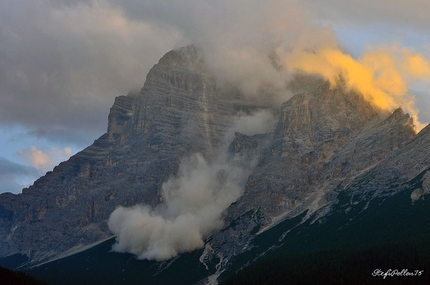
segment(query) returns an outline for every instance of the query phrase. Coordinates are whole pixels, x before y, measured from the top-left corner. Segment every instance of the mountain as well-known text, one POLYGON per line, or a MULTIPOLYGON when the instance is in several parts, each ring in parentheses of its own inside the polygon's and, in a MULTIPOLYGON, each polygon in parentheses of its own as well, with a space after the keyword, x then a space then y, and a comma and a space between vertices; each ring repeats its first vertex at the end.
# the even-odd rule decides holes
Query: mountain
MULTIPOLYGON (((193 45, 167 52, 149 72, 140 93, 117 97, 109 115, 107 132, 90 146, 61 164, 18 195, 0 194, 0 265, 12 268, 21 268, 47 282, 65 284, 65 277, 70 284, 104 280, 104 284, 139 284, 144 281, 155 284, 168 284, 173 280, 181 284, 208 283, 225 280, 250 264, 281 255, 291 259, 299 254, 350 248, 361 245, 366 249, 400 242, 420 244, 430 233, 430 216, 427 196, 430 192, 430 126, 415 134, 412 118, 399 109, 390 114, 374 107, 359 94, 342 86, 332 88, 329 83, 313 76, 298 74, 289 86, 294 95, 279 107, 269 101, 247 96, 233 86, 219 83, 206 66, 200 50, 193 45), (203 235, 204 243, 195 250, 164 261, 136 260, 133 255, 109 252, 115 241, 106 221, 117 206, 129 207, 141 203, 152 209, 151 216, 170 206, 165 184, 176 185, 171 179, 193 171, 183 170, 184 158, 190 157, 199 152, 208 165, 223 161, 214 176, 224 190, 230 184, 231 166, 245 170, 246 176, 237 183, 242 191, 222 213, 223 224, 203 235), (274 114, 277 122, 273 125, 264 123, 265 129, 257 128, 255 119, 263 112, 274 114), (239 125, 244 117, 257 132, 241 133, 239 125)), ((430 256, 415 258, 421 262, 423 257, 430 265, 430 256)))
POLYGON ((159 203, 161 183, 177 171, 181 158, 189 154, 198 152, 210 157, 221 142, 224 130, 231 124, 233 115, 240 111, 248 111, 257 108, 237 94, 219 89, 212 77, 205 75, 198 61, 197 51, 193 46, 167 53, 151 70, 139 95, 119 96, 110 111, 107 133, 103 135, 90 146, 56 167, 19 195, 5 194, 0 195, 1 238, 0 255, 4 256, 16 253, 26 254, 33 260, 41 260, 61 253, 72 248, 87 245, 112 236, 105 221, 118 205, 130 206, 143 201, 151 206, 159 203))

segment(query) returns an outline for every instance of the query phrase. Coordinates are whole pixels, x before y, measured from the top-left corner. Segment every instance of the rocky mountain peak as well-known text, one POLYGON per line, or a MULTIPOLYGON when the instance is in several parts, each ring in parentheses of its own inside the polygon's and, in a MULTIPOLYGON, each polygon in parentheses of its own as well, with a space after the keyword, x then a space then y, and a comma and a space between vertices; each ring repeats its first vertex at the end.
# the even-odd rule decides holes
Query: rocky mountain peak
POLYGON ((182 47, 168 52, 159 60, 158 65, 173 67, 203 67, 204 61, 201 53, 201 49, 196 45, 187 45, 189 46, 182 47))
POLYGON ((73 247, 80 247, 106 238, 112 235, 107 226, 108 216, 119 206, 130 206, 141 203, 154 206, 161 202, 161 187, 169 178, 177 173, 181 159, 199 152, 209 159, 214 156, 224 137, 225 130, 231 126, 238 111, 255 109, 259 107, 248 101, 237 91, 218 88, 213 77, 205 73, 197 50, 193 45, 167 53, 150 71, 145 83, 139 94, 117 97, 110 111, 107 132, 99 138, 90 146, 59 165, 38 180, 20 195, 0 194, 0 234, 2 238, 0 244, 0 256, 16 253, 28 254, 34 261, 52 257, 73 247))
POLYGON ((281 106, 281 119, 277 128, 276 136, 297 136, 306 137, 312 141, 316 142, 325 140, 333 137, 335 132, 342 131, 355 131, 359 129, 368 121, 379 113, 373 107, 358 94, 354 92, 347 92, 341 88, 331 89, 328 82, 319 85, 312 91, 295 95, 281 106))
MULTIPOLYGON (((354 177, 361 171, 379 163, 414 135, 414 131, 411 117, 399 109, 388 115, 375 108, 359 94, 353 91, 348 92, 343 88, 330 88, 329 83, 325 82, 315 85, 310 89, 296 95, 282 105, 278 123, 270 144, 261 150, 260 163, 249 179, 244 196, 230 210, 232 217, 251 209, 249 200, 259 201, 259 210, 267 214, 266 221, 283 213, 302 207, 307 207, 320 199, 325 190, 335 186, 342 180, 354 177)), ((242 139, 244 145, 253 145, 248 139, 242 139)), ((261 139, 254 138, 254 145, 261 139)))
POLYGON ((250 173, 243 190, 243 195, 225 211, 225 229, 214 232, 206 242, 205 257, 226 260, 246 250, 254 235, 286 217, 293 217, 307 209, 311 213, 333 202, 333 191, 340 185, 347 185, 367 171, 384 164, 394 169, 393 161, 407 160, 410 167, 423 172, 427 157, 413 150, 406 150, 408 143, 428 149, 429 127, 425 128, 415 137, 412 119, 399 108, 389 115, 376 109, 359 94, 342 88, 330 88, 329 83, 311 76, 299 75, 290 85, 295 95, 281 105, 277 114, 277 127, 259 134, 247 135, 232 130, 240 116, 254 114, 257 110, 266 109, 264 104, 249 99, 233 87, 221 87, 214 77, 206 70, 199 49, 192 45, 169 52, 151 69, 139 94, 117 97, 110 111, 107 132, 90 146, 42 177, 20 195, 0 194, 0 256, 18 253, 27 254, 34 263, 49 259, 73 248, 80 248, 111 236, 107 223, 110 214, 119 206, 127 207, 139 204, 155 207, 162 202, 163 183, 178 174, 181 160, 199 152, 209 163, 222 155, 229 157, 227 163, 246 163, 250 173), (228 141, 227 154, 217 152, 226 142, 226 131, 232 132, 233 142, 228 141), (406 154, 422 162, 413 165, 411 160, 405 158, 406 154))
POLYGON ((391 123, 394 121, 401 121, 404 125, 408 125, 412 127, 414 127, 414 125, 413 120, 409 114, 405 113, 404 113, 403 109, 399 107, 395 110, 394 110, 392 114, 387 118, 386 123, 391 123))

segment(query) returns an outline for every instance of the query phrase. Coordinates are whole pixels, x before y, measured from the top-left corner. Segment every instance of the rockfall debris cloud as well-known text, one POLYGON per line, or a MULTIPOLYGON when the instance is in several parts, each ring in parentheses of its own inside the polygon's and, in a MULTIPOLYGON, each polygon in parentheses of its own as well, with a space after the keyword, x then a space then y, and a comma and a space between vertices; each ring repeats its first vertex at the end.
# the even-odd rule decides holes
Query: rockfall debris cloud
POLYGON ((252 157, 246 157, 246 163, 240 160, 229 160, 227 154, 227 144, 231 142, 231 134, 236 131, 252 134, 263 131, 270 132, 274 126, 273 116, 267 111, 260 111, 250 115, 243 115, 238 117, 232 129, 227 132, 226 144, 219 151, 217 157, 214 161, 208 162, 202 155, 197 153, 181 160, 178 173, 162 185, 162 203, 153 208, 144 204, 128 207, 118 207, 110 216, 108 223, 109 228, 117 237, 113 250, 120 252, 129 252, 137 255, 139 259, 157 260, 157 261, 169 259, 180 253, 187 252, 204 246, 204 238, 213 231, 223 227, 222 213, 243 194, 245 184, 254 164, 252 157))
MULTIPOLYGON (((184 1, 169 21, 163 23, 161 27, 174 27, 181 36, 200 45, 208 68, 220 83, 224 82, 235 85, 246 95, 256 99, 270 100, 279 105, 293 95, 286 88, 294 73, 299 72, 318 75, 329 81, 333 88, 341 83, 349 89, 353 89, 363 94, 364 98, 380 109, 391 111, 401 106, 412 115, 419 131, 423 126, 418 119, 418 110, 409 91, 409 84, 419 80, 430 80, 430 65, 427 57, 413 50, 392 45, 369 48, 360 59, 354 58, 341 48, 332 27, 315 22, 307 11, 296 1, 247 1, 235 0, 231 1, 184 1)), ((182 160, 177 177, 172 177, 162 185, 162 203, 153 208, 143 204, 129 208, 119 207, 110 215, 109 228, 118 237, 113 249, 120 252, 130 252, 142 259, 163 260, 171 258, 182 252, 201 248, 207 235, 223 226, 222 214, 232 202, 236 201, 242 194, 249 170, 228 161, 225 155, 210 163, 199 153, 182 160)), ((240 116, 235 120, 234 127, 239 128, 246 134, 255 134, 273 126, 273 116, 269 113, 259 112, 250 117, 240 116)), ((156 22, 167 15, 158 2, 150 2, 156 14, 146 16, 156 22)), ((124 13, 140 19, 128 5, 124 13)))
POLYGON ((117 235, 117 243, 113 246, 114 251, 134 253, 139 259, 162 260, 171 258, 182 252, 187 252, 204 246, 203 238, 212 231, 221 228, 223 224, 221 217, 222 212, 232 203, 241 196, 248 173, 247 171, 239 167, 227 164, 223 162, 208 163, 199 153, 183 160, 179 168, 178 176, 170 178, 162 187, 162 194, 163 202, 153 209, 145 205, 139 205, 129 208, 119 207, 111 214, 108 224, 111 231, 117 235))

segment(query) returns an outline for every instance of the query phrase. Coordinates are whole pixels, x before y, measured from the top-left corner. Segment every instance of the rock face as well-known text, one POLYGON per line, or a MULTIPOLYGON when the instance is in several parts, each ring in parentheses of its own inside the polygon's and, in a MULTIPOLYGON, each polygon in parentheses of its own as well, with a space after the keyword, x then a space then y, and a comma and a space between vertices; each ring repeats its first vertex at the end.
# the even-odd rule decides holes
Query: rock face
POLYGON ((119 205, 128 206, 143 202, 153 206, 160 202, 160 189, 163 182, 176 172, 181 159, 198 151, 210 159, 223 138, 225 129, 231 125, 233 116, 240 111, 246 112, 258 107, 243 98, 236 90, 219 89, 211 76, 206 74, 197 50, 193 45, 166 54, 150 71, 139 95, 118 96, 110 111, 107 133, 103 135, 90 146, 61 164, 18 195, 4 194, 0 195, 0 257, 15 253, 24 253, 34 258, 42 254, 57 254, 73 247, 92 243, 112 235, 107 226, 106 222, 111 212, 119 205))
POLYGON ((260 201, 260 206, 268 216, 273 217, 294 209, 305 201, 334 187, 342 181, 353 178, 362 171, 378 163, 414 135, 412 120, 399 109, 384 120, 374 109, 357 94, 340 92, 342 90, 330 90, 327 84, 322 84, 312 93, 296 95, 290 100, 282 105, 279 123, 274 133, 271 145, 264 149, 259 166, 249 179, 245 194, 238 203, 238 213, 243 213, 253 207, 246 200, 260 201))
MULTIPOLYGON (((422 171, 429 167, 430 155, 413 160, 412 156, 421 154, 420 147, 428 150, 430 145, 423 145, 406 150, 404 144, 414 139, 413 122, 409 115, 398 109, 387 117, 378 112, 358 94, 345 92, 340 89, 330 89, 327 82, 308 92, 296 95, 282 105, 278 123, 274 133, 264 135, 270 139, 270 143, 260 149, 258 165, 249 178, 243 196, 227 210, 226 221, 235 225, 215 234, 211 239, 210 246, 225 254, 226 260, 252 248, 252 241, 254 234, 283 220, 294 217, 308 209, 308 217, 316 211, 331 204, 337 195, 334 191, 340 185, 348 185, 354 182, 359 176, 373 168, 388 164, 404 165, 407 161, 414 164, 414 170, 397 169, 389 172, 388 167, 379 173, 384 176, 385 181, 394 175, 392 172, 398 172, 395 177, 402 174, 410 179, 422 171), (399 161, 398 157, 402 157, 404 161, 399 161)), ((248 149, 256 149, 260 136, 249 137, 238 135, 232 145, 240 146, 232 151, 245 154, 248 149)))
MULTIPOLYGON (((143 203, 155 206, 161 202, 161 185, 176 173, 181 159, 199 151, 210 161, 225 141, 225 132, 232 127, 238 114, 269 108, 247 98, 234 88, 220 87, 207 70, 197 48, 189 46, 168 53, 152 68, 139 95, 118 96, 110 112, 107 132, 90 146, 61 164, 18 195, 0 194, 0 257, 23 252, 36 262, 52 257, 72 248, 90 244, 111 236, 106 222, 111 212, 119 205, 128 206, 143 203)), ((400 109, 389 115, 374 108, 360 94, 340 88, 330 89, 328 83, 312 77, 300 76, 293 84, 298 93, 277 109, 278 122, 274 130, 251 136, 237 133, 229 146, 228 156, 232 162, 248 157, 256 161, 256 166, 247 181, 243 196, 229 207, 225 214, 226 227, 208 238, 201 263, 219 262, 217 268, 221 272, 231 259, 251 248, 253 237, 284 219, 294 217, 308 209, 308 216, 336 201, 338 188, 355 183, 370 173, 382 181, 395 177, 402 181, 406 181, 429 169, 430 157, 430 135, 429 126, 415 136, 411 118, 400 109)), ((414 195, 415 200, 428 192, 428 176, 422 192, 414 195)), ((366 187, 375 190, 379 185, 366 187)))

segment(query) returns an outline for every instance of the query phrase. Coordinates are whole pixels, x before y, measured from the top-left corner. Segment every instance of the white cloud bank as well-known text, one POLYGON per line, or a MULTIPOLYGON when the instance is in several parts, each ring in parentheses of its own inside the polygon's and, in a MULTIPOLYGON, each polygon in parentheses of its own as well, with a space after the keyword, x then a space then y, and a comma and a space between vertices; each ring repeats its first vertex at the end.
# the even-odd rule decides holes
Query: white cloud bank
MULTIPOLYGON (((331 26, 319 23, 329 23, 337 28, 348 27, 348 35, 356 37, 357 26, 383 26, 385 32, 372 37, 383 38, 388 34, 416 34, 420 44, 428 44, 427 27, 429 23, 428 10, 430 2, 426 0, 360 1, 329 0, 325 1, 299 0, 185 0, 171 1, 149 0, 2 0, 0 4, 0 131, 4 131, 4 126, 20 126, 28 131, 26 136, 33 138, 45 138, 51 142, 63 142, 66 146, 72 140, 81 147, 85 147, 106 130, 106 118, 114 97, 142 87, 147 73, 163 54, 173 48, 193 43, 200 43, 206 51, 207 63, 220 80, 235 84, 252 96, 257 96, 261 87, 271 87, 277 104, 286 100, 291 96, 284 88, 290 74, 283 69, 275 69, 269 55, 280 55, 296 50, 316 50, 323 47, 335 47, 339 44, 331 26)), ((427 89, 421 89, 419 103, 420 115, 427 120, 430 116, 427 89)), ((360 42, 368 39, 364 34, 360 42)))

